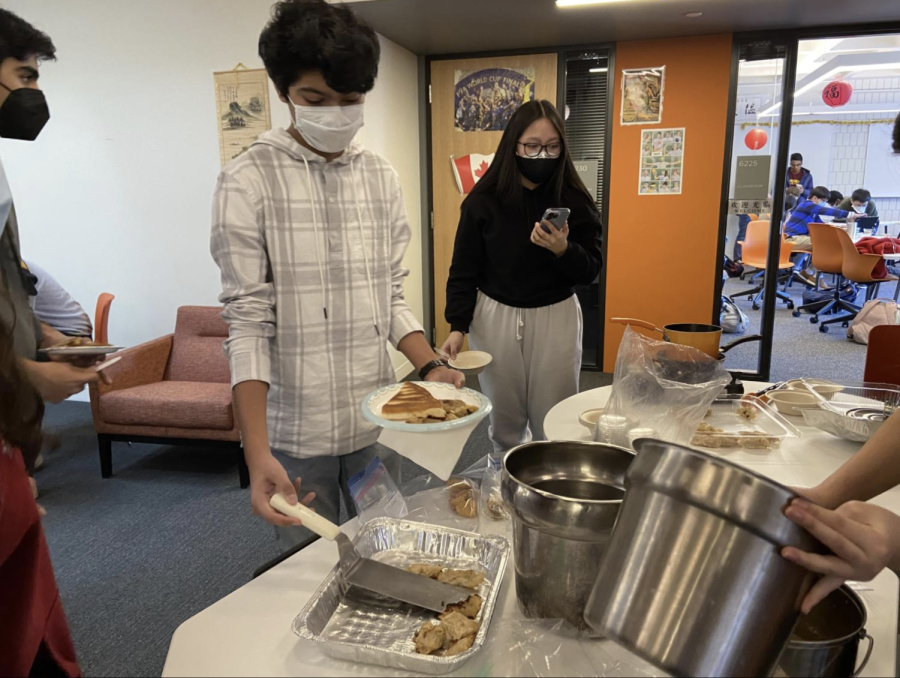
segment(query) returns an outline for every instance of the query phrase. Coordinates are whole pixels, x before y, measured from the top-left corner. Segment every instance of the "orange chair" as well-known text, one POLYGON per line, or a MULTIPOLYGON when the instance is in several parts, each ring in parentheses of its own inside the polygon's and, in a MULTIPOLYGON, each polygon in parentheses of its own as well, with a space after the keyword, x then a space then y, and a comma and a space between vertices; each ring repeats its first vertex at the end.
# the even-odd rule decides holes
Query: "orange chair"
POLYGON ((900 344, 900 326, 893 326, 884 325, 873 328, 870 332, 865 366, 864 381, 869 382, 884 383, 900 385, 900 353, 897 348, 900 344))
MULTIPOLYGON (((751 266, 764 271, 767 263, 768 245, 770 226, 770 221, 757 220, 749 222, 743 252, 743 262, 745 266, 751 266)), ((786 243, 782 234, 779 267, 779 272, 794 269, 790 258, 792 252, 790 244, 786 243)), ((753 310, 759 310, 759 303, 765 291, 765 285, 763 284, 746 293, 747 297, 753 300, 753 310)), ((789 309, 794 309, 793 299, 785 292, 781 290, 776 290, 777 297, 786 303, 789 309)), ((743 292, 734 296, 744 296, 743 292)))
POLYGON ((840 291, 846 286, 842 276, 843 258, 843 249, 837 235, 838 228, 822 223, 810 223, 809 232, 812 243, 812 264, 817 270, 815 290, 819 290, 821 275, 828 274, 838 276, 833 299, 824 304, 820 300, 800 307, 794 311, 794 317, 800 317, 801 312, 808 311, 813 314, 809 321, 816 325, 819 321, 819 316, 834 312, 845 311, 857 313, 859 308, 840 298, 840 291))
MULTIPOLYGON (((849 233, 841 228, 831 227, 835 233, 843 251, 842 275, 846 280, 866 287, 866 301, 875 298, 881 283, 898 281, 897 276, 889 275, 885 278, 876 279, 871 276, 875 267, 882 259, 880 255, 874 254, 863 254, 858 251, 849 233)), ((842 302, 852 309, 847 315, 823 321, 820 325, 820 332, 827 332, 829 324, 842 323, 846 328, 860 311, 860 307, 842 302)), ((839 296, 839 287, 835 296, 839 296)))
POLYGON ((108 339, 108 327, 110 308, 115 296, 109 293, 101 293, 98 298, 94 319, 94 341, 98 344, 106 344, 110 343, 108 339))

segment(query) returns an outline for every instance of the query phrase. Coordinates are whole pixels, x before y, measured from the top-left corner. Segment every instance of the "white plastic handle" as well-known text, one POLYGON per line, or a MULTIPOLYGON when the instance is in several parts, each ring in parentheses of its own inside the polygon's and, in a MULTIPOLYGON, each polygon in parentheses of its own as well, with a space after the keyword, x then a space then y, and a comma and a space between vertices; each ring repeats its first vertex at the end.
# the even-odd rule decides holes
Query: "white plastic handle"
POLYGON ((311 510, 301 503, 292 506, 282 494, 274 494, 270 501, 270 506, 283 515, 299 519, 304 526, 316 534, 330 541, 334 541, 341 532, 340 528, 330 521, 311 510))

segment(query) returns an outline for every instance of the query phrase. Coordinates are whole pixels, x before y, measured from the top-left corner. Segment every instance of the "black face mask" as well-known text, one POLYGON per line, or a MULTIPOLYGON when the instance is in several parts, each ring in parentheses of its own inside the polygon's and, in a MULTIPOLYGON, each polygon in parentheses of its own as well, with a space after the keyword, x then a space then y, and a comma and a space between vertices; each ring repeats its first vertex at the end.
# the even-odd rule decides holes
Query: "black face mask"
POLYGON ((561 158, 529 158, 516 155, 516 159, 517 167, 521 174, 528 180, 536 184, 542 184, 553 176, 556 170, 561 158))
POLYGON ((11 92, 0 107, 0 137, 12 139, 31 141, 36 139, 50 118, 50 112, 44 95, 42 91, 26 87, 12 90, 0 82, 0 86, 11 92))

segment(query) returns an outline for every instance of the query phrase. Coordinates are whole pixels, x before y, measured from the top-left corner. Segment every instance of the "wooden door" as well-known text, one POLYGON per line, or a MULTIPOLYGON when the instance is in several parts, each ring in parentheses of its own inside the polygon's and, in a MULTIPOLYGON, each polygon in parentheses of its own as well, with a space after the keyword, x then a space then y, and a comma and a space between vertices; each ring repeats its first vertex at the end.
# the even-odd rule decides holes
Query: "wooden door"
POLYGON ((555 104, 557 100, 557 53, 547 54, 434 61, 431 65, 431 118, 433 221, 433 254, 435 341, 438 347, 445 341, 449 333, 449 326, 445 319, 446 287, 463 196, 458 190, 451 165, 451 156, 458 158, 472 153, 489 154, 495 151, 502 135, 500 131, 482 132, 465 132, 455 129, 455 75, 457 71, 468 72, 494 68, 535 69, 535 98, 549 100, 555 104))

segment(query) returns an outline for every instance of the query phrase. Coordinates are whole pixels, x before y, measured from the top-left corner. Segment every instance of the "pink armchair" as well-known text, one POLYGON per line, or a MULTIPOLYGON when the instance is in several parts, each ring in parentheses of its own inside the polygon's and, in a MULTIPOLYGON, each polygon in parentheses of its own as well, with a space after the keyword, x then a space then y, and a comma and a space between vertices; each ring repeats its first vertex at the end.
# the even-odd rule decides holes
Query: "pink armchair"
POLYGON ((220 448, 234 451, 238 461, 241 488, 249 487, 249 476, 244 459, 239 430, 233 408, 229 366, 222 345, 229 332, 218 307, 188 307, 178 309, 175 333, 121 352, 122 360, 108 369, 113 385, 100 384, 91 386, 90 394, 94 424, 98 437, 102 478, 112 477, 112 442, 162 443, 220 448))

